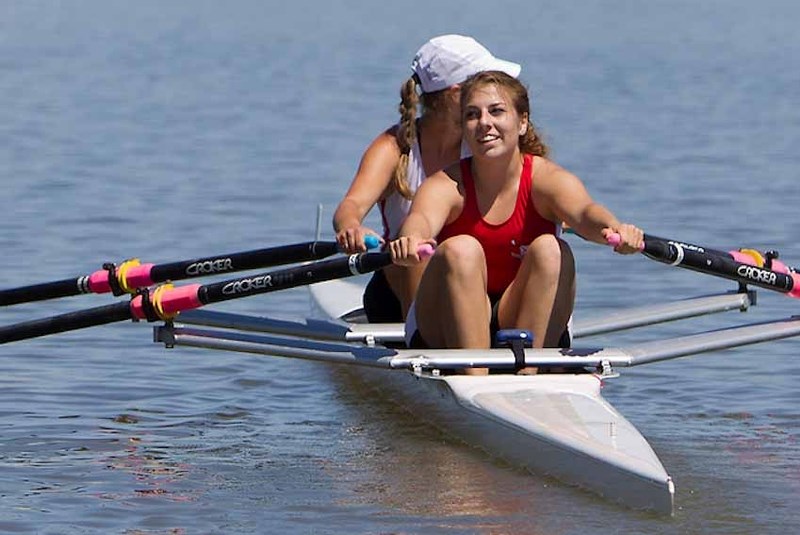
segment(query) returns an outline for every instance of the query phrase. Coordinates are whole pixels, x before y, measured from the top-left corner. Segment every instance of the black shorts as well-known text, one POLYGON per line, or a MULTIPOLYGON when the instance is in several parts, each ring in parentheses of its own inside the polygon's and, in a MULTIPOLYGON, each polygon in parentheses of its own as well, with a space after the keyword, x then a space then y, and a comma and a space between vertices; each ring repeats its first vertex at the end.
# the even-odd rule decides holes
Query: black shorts
POLYGON ((365 313, 370 323, 401 323, 404 321, 401 303, 390 287, 382 269, 374 272, 365 290, 363 297, 363 304, 365 313))

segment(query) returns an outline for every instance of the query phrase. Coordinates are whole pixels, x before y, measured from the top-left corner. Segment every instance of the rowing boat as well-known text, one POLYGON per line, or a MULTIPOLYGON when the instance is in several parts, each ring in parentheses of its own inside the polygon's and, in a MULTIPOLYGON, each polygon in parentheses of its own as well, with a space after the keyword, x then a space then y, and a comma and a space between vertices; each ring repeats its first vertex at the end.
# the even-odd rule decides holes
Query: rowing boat
MULTIPOLYGON (((168 325, 156 328, 156 340, 169 346, 180 345, 353 365, 362 379, 378 385, 413 412, 460 439, 510 463, 590 491, 628 507, 672 515, 676 487, 655 452, 638 430, 600 395, 604 382, 616 376, 617 369, 704 352, 800 335, 800 319, 795 318, 730 328, 620 348, 524 349, 526 366, 582 366, 594 373, 517 376, 512 373, 483 376, 467 376, 447 372, 472 366, 512 370, 516 359, 509 349, 469 350, 417 350, 396 348, 404 333, 402 324, 365 324, 360 306, 361 287, 356 284, 338 279, 310 285, 310 292, 324 317, 295 321, 195 309, 180 315, 184 326, 168 325)), ((614 312, 573 324, 575 338, 719 312, 747 310, 754 302, 755 292, 739 291, 614 312)))
MULTIPOLYGON (((621 368, 800 335, 800 320, 798 316, 615 348, 591 347, 532 349, 515 342, 510 348, 482 349, 404 349, 402 324, 364 324, 360 286, 340 279, 380 269, 392 262, 388 252, 357 254, 319 261, 335 252, 335 246, 319 248, 312 243, 236 254, 244 263, 224 257, 208 263, 232 271, 249 269, 284 249, 293 262, 303 257, 317 260, 288 268, 204 285, 139 287, 163 276, 160 268, 180 269, 186 262, 156 266, 131 266, 89 276, 108 283, 109 289, 135 292, 131 300, 0 327, 0 344, 130 319, 165 322, 154 331, 154 340, 167 346, 186 346, 351 365, 367 380, 378 381, 382 390, 391 390, 412 412, 493 455, 535 472, 546 474, 631 507, 672 514, 675 488, 662 463, 640 432, 600 395, 600 387, 621 368), (196 309, 209 304, 295 287, 307 284, 322 316, 296 321, 196 309), (519 367, 536 367, 545 371, 576 370, 584 373, 544 373, 534 376, 517 376, 512 372, 519 367), (493 375, 470 376, 457 373, 469 367, 491 368, 493 375)), ((607 313, 595 319, 574 322, 572 333, 575 338, 720 312, 748 309, 755 301, 751 285, 800 298, 800 272, 777 261, 777 253, 715 251, 692 244, 645 235, 643 254, 660 262, 736 281, 739 291, 607 313)), ((104 293, 107 286, 83 285, 82 277, 0 291, 0 306, 82 293, 104 293)), ((180 278, 201 276, 193 271, 180 278)))
MULTIPOLYGON (((673 507, 674 485, 661 462, 649 444, 633 425, 600 395, 603 377, 594 373, 530 375, 499 374, 486 376, 444 375, 433 369, 421 369, 396 374, 389 370, 361 370, 361 377, 387 390, 409 410, 424 417, 458 438, 512 464, 539 474, 547 474, 563 481, 578 484, 607 498, 641 509, 649 509, 671 514, 673 507)), ((360 309, 347 302, 347 296, 361 296, 358 286, 351 282, 338 280, 310 286, 316 304, 330 317, 358 319, 360 309)))

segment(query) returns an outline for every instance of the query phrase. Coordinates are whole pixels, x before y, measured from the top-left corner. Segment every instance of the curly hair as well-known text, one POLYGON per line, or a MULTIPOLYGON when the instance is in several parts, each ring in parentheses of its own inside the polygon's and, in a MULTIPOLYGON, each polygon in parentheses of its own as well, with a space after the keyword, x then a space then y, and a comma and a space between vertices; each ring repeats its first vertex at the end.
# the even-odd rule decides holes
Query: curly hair
POLYGON ((516 111, 521 116, 525 114, 528 118, 526 132, 519 137, 519 147, 522 152, 537 156, 546 157, 549 153, 549 148, 544 142, 541 135, 536 129, 531 118, 530 103, 527 89, 519 80, 501 71, 484 71, 469 77, 461 86, 461 106, 463 110, 472 93, 478 88, 487 85, 494 85, 503 90, 510 99, 516 111))

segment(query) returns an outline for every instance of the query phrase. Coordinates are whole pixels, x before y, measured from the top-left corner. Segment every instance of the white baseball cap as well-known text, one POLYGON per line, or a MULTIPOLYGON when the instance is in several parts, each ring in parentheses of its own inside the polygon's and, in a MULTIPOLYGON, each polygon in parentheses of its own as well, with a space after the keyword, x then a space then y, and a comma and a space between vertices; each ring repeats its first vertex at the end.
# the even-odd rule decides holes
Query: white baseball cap
POLYGON ((496 58, 483 46, 474 39, 466 36, 451 34, 436 37, 430 40, 419 49, 411 65, 411 69, 417 76, 421 85, 423 94, 438 91, 463 82, 470 76, 479 72, 489 70, 501 71, 516 78, 521 70, 521 65, 496 58))

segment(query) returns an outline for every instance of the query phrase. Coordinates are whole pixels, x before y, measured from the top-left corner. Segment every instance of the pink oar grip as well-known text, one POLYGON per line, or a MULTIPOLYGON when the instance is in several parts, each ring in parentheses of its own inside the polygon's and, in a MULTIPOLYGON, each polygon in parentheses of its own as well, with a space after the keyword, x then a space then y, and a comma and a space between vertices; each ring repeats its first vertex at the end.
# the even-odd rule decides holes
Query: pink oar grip
MULTIPOLYGON (((617 233, 612 233, 606 238, 608 245, 614 248, 616 248, 621 242, 621 236, 617 233)), ((644 250, 644 243, 640 249, 640 250, 644 250)))
POLYGON ((417 253, 420 259, 424 260, 431 257, 436 252, 433 246, 429 244, 421 244, 417 250, 417 253))

